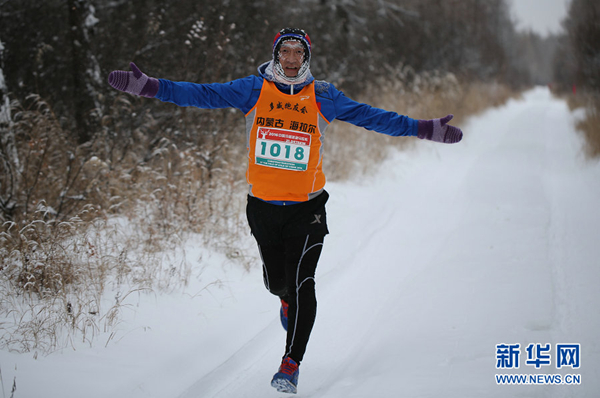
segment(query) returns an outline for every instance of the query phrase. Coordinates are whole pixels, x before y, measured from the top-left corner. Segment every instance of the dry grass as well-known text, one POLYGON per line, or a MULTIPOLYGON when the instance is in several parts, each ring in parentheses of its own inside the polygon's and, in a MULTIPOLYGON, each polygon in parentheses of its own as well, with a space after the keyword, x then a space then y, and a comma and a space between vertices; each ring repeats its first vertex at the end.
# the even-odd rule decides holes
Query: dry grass
MULTIPOLYGON (((453 74, 423 73, 417 74, 409 67, 400 67, 390 71, 390 78, 380 82, 358 100, 417 119, 431 119, 453 114, 452 124, 460 127, 467 117, 475 115, 489 108, 503 105, 508 99, 520 95, 507 87, 497 83, 472 82, 468 84, 461 84, 453 74)), ((327 132, 325 167, 329 180, 343 180, 355 175, 362 175, 373 171, 373 168, 388 156, 390 147, 409 150, 417 142, 414 138, 392 137, 367 131, 349 124, 335 121, 327 132)))
POLYGON ((586 142, 585 151, 586 156, 591 159, 596 159, 600 157, 600 95, 593 93, 578 93, 576 96, 571 94, 564 96, 571 109, 581 108, 585 109, 585 117, 579 121, 576 126, 584 137, 586 142))
POLYGON ((191 266, 186 259, 183 243, 191 232, 200 235, 209 244, 226 253, 231 258, 243 258, 233 244, 242 229, 243 185, 239 176, 239 167, 230 167, 225 160, 231 153, 226 140, 208 140, 198 144, 178 144, 165 138, 146 143, 144 134, 137 132, 131 142, 120 145, 107 145, 122 139, 107 129, 91 145, 77 146, 62 129, 48 106, 37 97, 30 106, 15 105, 15 122, 12 128, 17 156, 9 157, 3 146, 3 174, 1 198, 10 198, 14 206, 4 207, 0 215, 0 346, 15 351, 48 353, 79 340, 92 344, 100 333, 112 333, 132 292, 160 292, 176 290, 187 284, 191 274, 191 266))

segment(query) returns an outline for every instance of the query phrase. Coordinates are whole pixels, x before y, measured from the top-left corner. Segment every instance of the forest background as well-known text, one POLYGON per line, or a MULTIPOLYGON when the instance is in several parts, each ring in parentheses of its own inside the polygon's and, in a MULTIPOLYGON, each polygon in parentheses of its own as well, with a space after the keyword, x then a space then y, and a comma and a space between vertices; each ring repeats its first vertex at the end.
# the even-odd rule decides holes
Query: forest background
MULTIPOLYGON (((109 71, 127 68, 132 60, 151 77, 201 83, 224 82, 256 73, 257 65, 270 59, 273 36, 284 26, 305 28, 313 41, 312 71, 315 78, 330 81, 352 98, 415 118, 432 118, 454 113, 456 125, 469 116, 503 102, 534 85, 549 85, 557 95, 567 96, 573 107, 585 107, 586 115, 579 126, 588 143, 588 156, 600 156, 600 4, 593 0, 572 0, 561 34, 542 37, 535 33, 517 31, 506 0, 300 0, 284 6, 279 1, 99 0, 0 0, 0 314, 2 318, 0 346, 13 350, 50 352, 76 335, 92 341, 95 330, 109 329, 118 322, 120 302, 132 291, 170 291, 187 282, 191 270, 177 253, 188 234, 201 235, 205 244, 247 266, 244 251, 236 244, 238 236, 249 233, 243 219, 245 155, 243 117, 237 110, 205 110, 186 108, 121 93, 106 84, 109 71), (107 305, 106 293, 118 291, 107 305)), ((329 132, 325 169, 331 181, 366 173, 385 158, 390 145, 410 147, 415 140, 392 139, 336 122, 329 132), (370 155, 359 163, 352 159, 359 148, 370 155)))

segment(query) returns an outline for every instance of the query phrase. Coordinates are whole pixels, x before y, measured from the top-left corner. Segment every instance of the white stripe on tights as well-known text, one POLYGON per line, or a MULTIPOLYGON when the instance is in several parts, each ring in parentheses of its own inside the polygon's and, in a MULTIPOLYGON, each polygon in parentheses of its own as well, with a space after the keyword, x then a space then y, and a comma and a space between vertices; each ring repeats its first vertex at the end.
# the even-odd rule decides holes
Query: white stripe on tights
POLYGON ((261 258, 263 269, 264 274, 263 279, 264 279, 264 283, 268 291, 270 292, 270 287, 268 275, 268 271, 266 266, 264 260, 262 253, 262 250, 260 245, 258 245, 259 251, 260 256, 261 258))
POLYGON ((318 243, 308 248, 306 248, 309 239, 309 235, 307 235, 304 246, 302 254, 300 258, 297 266, 296 277, 296 298, 295 296, 296 304, 296 313, 293 331, 292 340, 288 351, 285 356, 290 355, 294 344, 296 333, 298 320, 299 308, 299 291, 303 284, 307 281, 312 279, 316 285, 316 281, 314 277, 309 277, 305 279, 299 283, 299 276, 300 268, 304 255, 313 248, 318 246, 322 246, 324 243, 318 243))

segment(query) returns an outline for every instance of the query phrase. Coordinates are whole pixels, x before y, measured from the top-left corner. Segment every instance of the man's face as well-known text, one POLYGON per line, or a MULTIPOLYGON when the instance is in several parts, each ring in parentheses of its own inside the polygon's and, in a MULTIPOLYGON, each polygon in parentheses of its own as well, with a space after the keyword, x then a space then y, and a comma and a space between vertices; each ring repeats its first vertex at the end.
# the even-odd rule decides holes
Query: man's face
POLYGON ((304 59, 305 54, 303 45, 298 41, 292 40, 288 40, 282 44, 279 53, 279 61, 282 67, 284 72, 287 77, 296 77, 301 66, 304 59))

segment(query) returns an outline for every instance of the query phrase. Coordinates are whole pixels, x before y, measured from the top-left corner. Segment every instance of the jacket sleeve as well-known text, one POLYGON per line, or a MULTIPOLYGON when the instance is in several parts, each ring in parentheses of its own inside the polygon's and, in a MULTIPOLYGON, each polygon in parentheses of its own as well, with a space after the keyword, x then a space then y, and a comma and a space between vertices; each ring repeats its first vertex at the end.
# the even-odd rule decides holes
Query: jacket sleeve
POLYGON ((417 136, 417 120, 411 118, 394 112, 388 111, 355 101, 349 98, 342 92, 336 89, 331 83, 324 94, 323 109, 324 116, 330 120, 334 118, 348 123, 384 134, 392 136, 417 136))
POLYGON ((231 81, 227 83, 219 83, 201 84, 186 82, 176 82, 164 79, 159 79, 160 85, 156 98, 166 102, 170 102, 180 106, 192 106, 200 108, 209 109, 226 108, 231 107, 239 109, 245 114, 253 107, 258 99, 262 85, 262 79, 256 76, 248 76, 248 77, 231 81))

